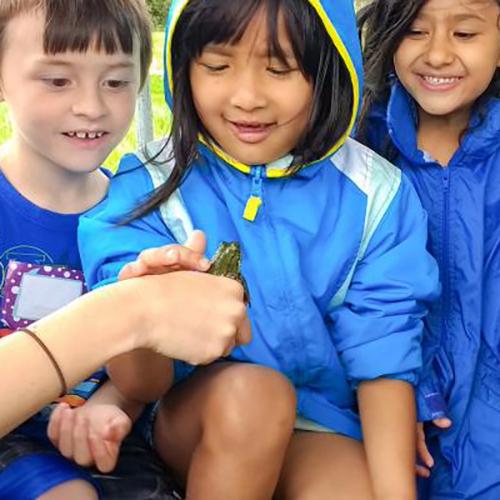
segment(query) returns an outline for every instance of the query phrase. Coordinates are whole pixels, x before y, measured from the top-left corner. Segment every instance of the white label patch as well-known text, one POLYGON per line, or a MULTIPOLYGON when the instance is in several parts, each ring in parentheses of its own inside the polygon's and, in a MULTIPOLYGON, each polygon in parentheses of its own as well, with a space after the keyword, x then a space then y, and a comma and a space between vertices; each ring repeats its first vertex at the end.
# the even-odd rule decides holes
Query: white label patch
POLYGON ((83 291, 83 283, 78 280, 67 279, 26 273, 23 276, 21 281, 14 311, 14 315, 19 318, 35 321, 57 310, 82 295, 83 291))

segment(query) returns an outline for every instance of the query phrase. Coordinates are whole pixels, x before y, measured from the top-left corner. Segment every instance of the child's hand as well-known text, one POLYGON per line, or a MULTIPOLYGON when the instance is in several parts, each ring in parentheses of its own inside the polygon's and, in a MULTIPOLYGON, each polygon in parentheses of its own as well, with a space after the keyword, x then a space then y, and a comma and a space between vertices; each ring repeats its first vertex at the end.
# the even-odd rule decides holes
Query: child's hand
MULTIPOLYGON (((417 464, 416 469, 417 476, 424 478, 430 477, 430 470, 434 465, 434 460, 427 446, 425 433, 423 423, 419 422, 417 424, 417 450, 418 458, 422 461, 423 465, 417 464)), ((452 424, 451 420, 447 418, 441 418, 433 420, 433 424, 442 429, 449 428, 452 424)))
POLYGON ((123 267, 119 274, 119 280, 124 280, 141 276, 155 274, 164 274, 175 271, 182 270, 190 270, 207 271, 210 266, 209 260, 204 256, 206 248, 206 239, 203 231, 194 231, 187 241, 185 246, 179 245, 167 245, 163 247, 149 249, 141 252, 135 261, 130 263, 123 267))
POLYGON ((47 433, 52 443, 61 453, 65 457, 73 460, 81 466, 94 466, 104 473, 110 472, 115 468, 122 440, 130 433, 132 422, 128 415, 115 405, 105 404, 84 405, 79 408, 73 409, 64 403, 60 403, 51 415, 47 433))

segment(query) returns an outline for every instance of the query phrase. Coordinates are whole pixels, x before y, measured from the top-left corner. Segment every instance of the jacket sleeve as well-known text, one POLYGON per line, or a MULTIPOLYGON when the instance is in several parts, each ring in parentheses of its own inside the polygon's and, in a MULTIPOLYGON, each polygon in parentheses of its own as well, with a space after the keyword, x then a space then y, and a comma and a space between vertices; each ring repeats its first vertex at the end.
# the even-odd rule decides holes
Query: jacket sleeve
POLYGON ((362 381, 384 377, 403 380, 416 385, 422 364, 421 344, 423 328, 422 319, 427 311, 426 302, 437 299, 439 293, 438 270, 436 262, 426 250, 427 232, 427 217, 414 190, 403 175, 397 191, 373 233, 364 253, 356 265, 342 303, 333 306, 329 314, 332 336, 350 381, 355 387, 362 381))
POLYGON ((147 248, 158 247, 176 242, 156 210, 144 217, 122 224, 125 218, 141 205, 154 188, 146 168, 138 168, 118 174, 111 181, 107 197, 97 206, 82 216, 80 220, 78 234, 79 245, 82 263, 89 289, 96 288, 116 281, 121 268, 126 264, 136 259, 139 253, 147 248))
POLYGON ((418 418, 419 421, 428 421, 440 418, 446 417, 448 412, 447 404, 444 395, 445 393, 441 374, 446 373, 451 373, 453 370, 442 347, 436 341, 428 332, 428 328, 424 327, 423 360, 423 367, 419 382, 416 391, 418 418))

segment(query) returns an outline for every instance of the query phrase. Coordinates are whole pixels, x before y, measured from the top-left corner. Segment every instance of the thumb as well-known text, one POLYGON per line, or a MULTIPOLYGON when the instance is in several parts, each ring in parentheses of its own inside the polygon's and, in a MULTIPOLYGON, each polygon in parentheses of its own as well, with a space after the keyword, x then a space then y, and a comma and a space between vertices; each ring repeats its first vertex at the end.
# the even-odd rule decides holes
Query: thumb
POLYGON ((114 419, 105 429, 102 436, 103 440, 108 441, 119 443, 127 436, 130 430, 130 423, 120 419, 114 419))
POLYGON ((201 255, 205 255, 206 247, 206 237, 204 232, 199 230, 194 230, 188 238, 185 244, 185 246, 191 249, 192 251, 201 255))

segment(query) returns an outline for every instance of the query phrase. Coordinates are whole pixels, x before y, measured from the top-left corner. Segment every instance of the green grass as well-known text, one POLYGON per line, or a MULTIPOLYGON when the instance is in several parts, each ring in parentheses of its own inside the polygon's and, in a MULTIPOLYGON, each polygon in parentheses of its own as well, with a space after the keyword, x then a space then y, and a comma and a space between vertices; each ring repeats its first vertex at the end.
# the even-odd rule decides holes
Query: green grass
MULTIPOLYGON (((153 62, 150 75, 152 102, 153 123, 155 139, 165 135, 168 129, 170 121, 170 116, 169 111, 165 103, 163 93, 163 79, 162 75, 163 71, 163 33, 157 32, 153 34, 154 49, 153 62)), ((126 153, 137 150, 136 131, 135 119, 127 135, 108 158, 104 164, 109 168, 115 171, 121 156, 126 153)), ((9 139, 11 132, 7 110, 4 103, 0 103, 0 145, 9 139)))

